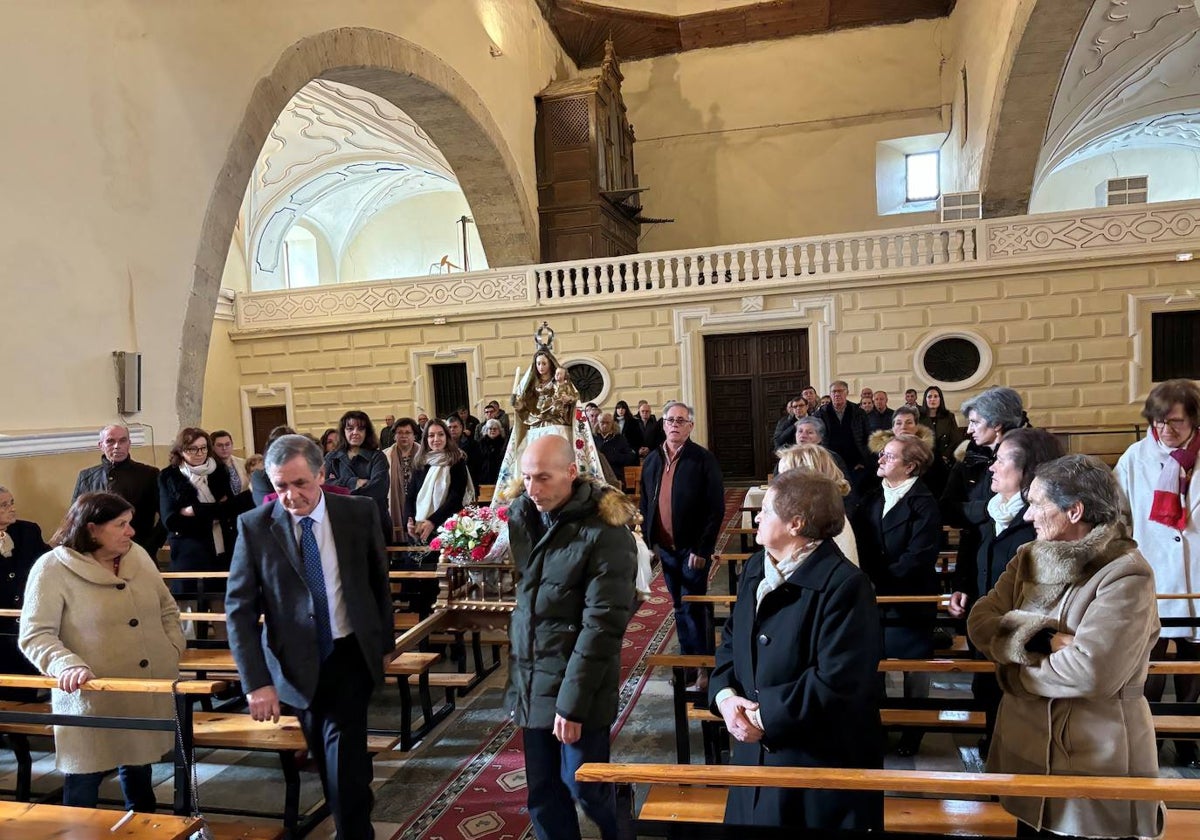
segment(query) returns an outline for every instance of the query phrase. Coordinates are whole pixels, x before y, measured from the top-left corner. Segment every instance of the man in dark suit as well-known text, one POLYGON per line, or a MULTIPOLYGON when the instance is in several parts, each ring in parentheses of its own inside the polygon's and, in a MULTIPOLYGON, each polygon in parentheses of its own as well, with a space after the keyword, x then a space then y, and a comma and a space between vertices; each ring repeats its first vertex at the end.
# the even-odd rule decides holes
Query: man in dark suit
POLYGON ((128 428, 120 424, 113 424, 100 429, 98 446, 102 454, 102 464, 80 471, 72 496, 72 502, 86 492, 108 492, 121 496, 134 507, 132 525, 135 531, 134 541, 145 549, 153 559, 166 541, 167 531, 158 519, 159 505, 158 468, 135 461, 130 457, 131 442, 128 428))
POLYGON ((319 475, 323 464, 321 449, 304 436, 286 435, 273 443, 265 456, 265 468, 279 499, 238 517, 239 536, 232 559, 226 603, 229 640, 253 719, 278 721, 282 703, 294 707, 319 770, 339 838, 374 838, 370 815, 373 804, 371 759, 367 750, 367 706, 373 688, 383 681, 383 670, 394 649, 386 554, 376 506, 369 498, 322 494, 319 475), (258 625, 260 612, 266 618, 261 634, 258 625))
MULTIPOLYGON (((714 640, 705 636, 705 607, 701 604, 683 603, 683 595, 706 595, 709 566, 724 516, 724 489, 719 465, 712 453, 690 439, 694 418, 692 408, 682 403, 671 401, 664 406, 663 419, 666 441, 646 456, 641 477, 641 509, 647 543, 658 555, 674 606, 680 649, 683 654, 712 653, 714 640)), ((701 690, 707 686, 706 677, 700 673, 697 685, 701 690)))

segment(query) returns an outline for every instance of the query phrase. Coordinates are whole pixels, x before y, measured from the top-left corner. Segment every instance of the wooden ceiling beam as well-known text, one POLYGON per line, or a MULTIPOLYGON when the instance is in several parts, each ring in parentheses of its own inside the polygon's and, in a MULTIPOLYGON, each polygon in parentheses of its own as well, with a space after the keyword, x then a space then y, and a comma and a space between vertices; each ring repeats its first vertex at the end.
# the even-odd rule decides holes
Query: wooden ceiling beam
POLYGON ((580 67, 598 66, 604 57, 604 43, 611 35, 618 56, 623 60, 635 60, 691 50, 820 33, 838 29, 890 24, 948 16, 956 0, 770 0, 734 8, 681 16, 665 15, 610 7, 583 0, 538 0, 539 7, 564 48, 580 67))

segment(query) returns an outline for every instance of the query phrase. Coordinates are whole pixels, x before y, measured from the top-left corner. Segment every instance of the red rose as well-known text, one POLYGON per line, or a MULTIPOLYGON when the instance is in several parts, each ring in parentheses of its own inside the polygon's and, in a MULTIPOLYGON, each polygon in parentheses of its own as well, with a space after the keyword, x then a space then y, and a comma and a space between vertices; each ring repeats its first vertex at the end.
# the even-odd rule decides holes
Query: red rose
POLYGON ((496 509, 495 511, 497 518, 502 522, 508 522, 508 510, 507 506, 496 509))
POLYGON ((441 550, 441 542, 440 538, 434 538, 429 545, 432 550, 441 550))
POLYGON ((475 561, 482 561, 486 555, 487 551, 483 545, 480 545, 471 550, 471 559, 475 561))

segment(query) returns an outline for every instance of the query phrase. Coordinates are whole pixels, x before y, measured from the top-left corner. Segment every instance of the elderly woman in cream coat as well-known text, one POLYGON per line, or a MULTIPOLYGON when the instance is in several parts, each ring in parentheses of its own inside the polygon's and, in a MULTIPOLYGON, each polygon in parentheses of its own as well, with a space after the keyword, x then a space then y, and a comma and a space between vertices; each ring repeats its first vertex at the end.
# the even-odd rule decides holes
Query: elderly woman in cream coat
MULTIPOLYGON (((150 557, 132 539, 132 507, 120 497, 105 493, 88 493, 76 499, 54 541, 61 544, 40 559, 29 577, 21 620, 20 649, 41 672, 58 680, 58 687, 52 693, 52 709, 57 714, 172 718, 174 709, 170 695, 79 690, 95 677, 177 679, 179 658, 185 646, 177 606, 150 557)), ((95 807, 102 776, 117 767, 127 808, 144 812, 156 809, 149 767, 173 747, 173 734, 165 732, 55 726, 56 766, 64 775, 64 805, 95 807)))
MULTIPOLYGON (((997 665, 997 676, 1003 692, 987 766, 994 773, 1155 777, 1158 773, 1155 733, 1149 706, 1143 695, 1149 654, 1160 633, 1153 572, 1120 522, 1121 500, 1115 478, 1105 465, 1088 455, 1071 455, 1040 465, 1028 493, 1026 519, 1034 523, 1037 540, 1021 547, 992 590, 977 602, 968 619, 968 635, 980 651, 997 665)), ((1112 838, 1155 838, 1163 833, 1162 803, 1004 797, 1001 804, 1021 821, 1017 836, 1112 838)))

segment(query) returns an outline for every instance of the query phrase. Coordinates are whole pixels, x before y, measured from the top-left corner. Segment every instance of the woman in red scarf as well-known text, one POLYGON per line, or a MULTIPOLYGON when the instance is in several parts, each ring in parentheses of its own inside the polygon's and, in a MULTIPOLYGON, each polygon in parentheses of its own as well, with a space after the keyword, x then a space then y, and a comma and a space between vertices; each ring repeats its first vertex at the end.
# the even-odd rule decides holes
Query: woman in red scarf
MULTIPOLYGON (((1149 435, 1131 446, 1122 456, 1114 472, 1130 504, 1133 538, 1154 570, 1158 594, 1200 593, 1200 478, 1195 467, 1200 446, 1200 388, 1192 380, 1174 379, 1158 384, 1148 395, 1142 415, 1150 423, 1149 435)), ((1200 660, 1200 626, 1192 627, 1163 627, 1150 659, 1162 659, 1169 641, 1174 641, 1178 660, 1200 660)), ((1160 617, 1200 617, 1200 600, 1159 600, 1160 617)), ((1200 682, 1195 675, 1175 675, 1176 702, 1194 702, 1200 699, 1200 682)), ((1200 768, 1195 742, 1176 741, 1177 764, 1200 768)), ((1146 695, 1152 702, 1161 700, 1165 687, 1165 676, 1151 676, 1146 683, 1146 695)))

